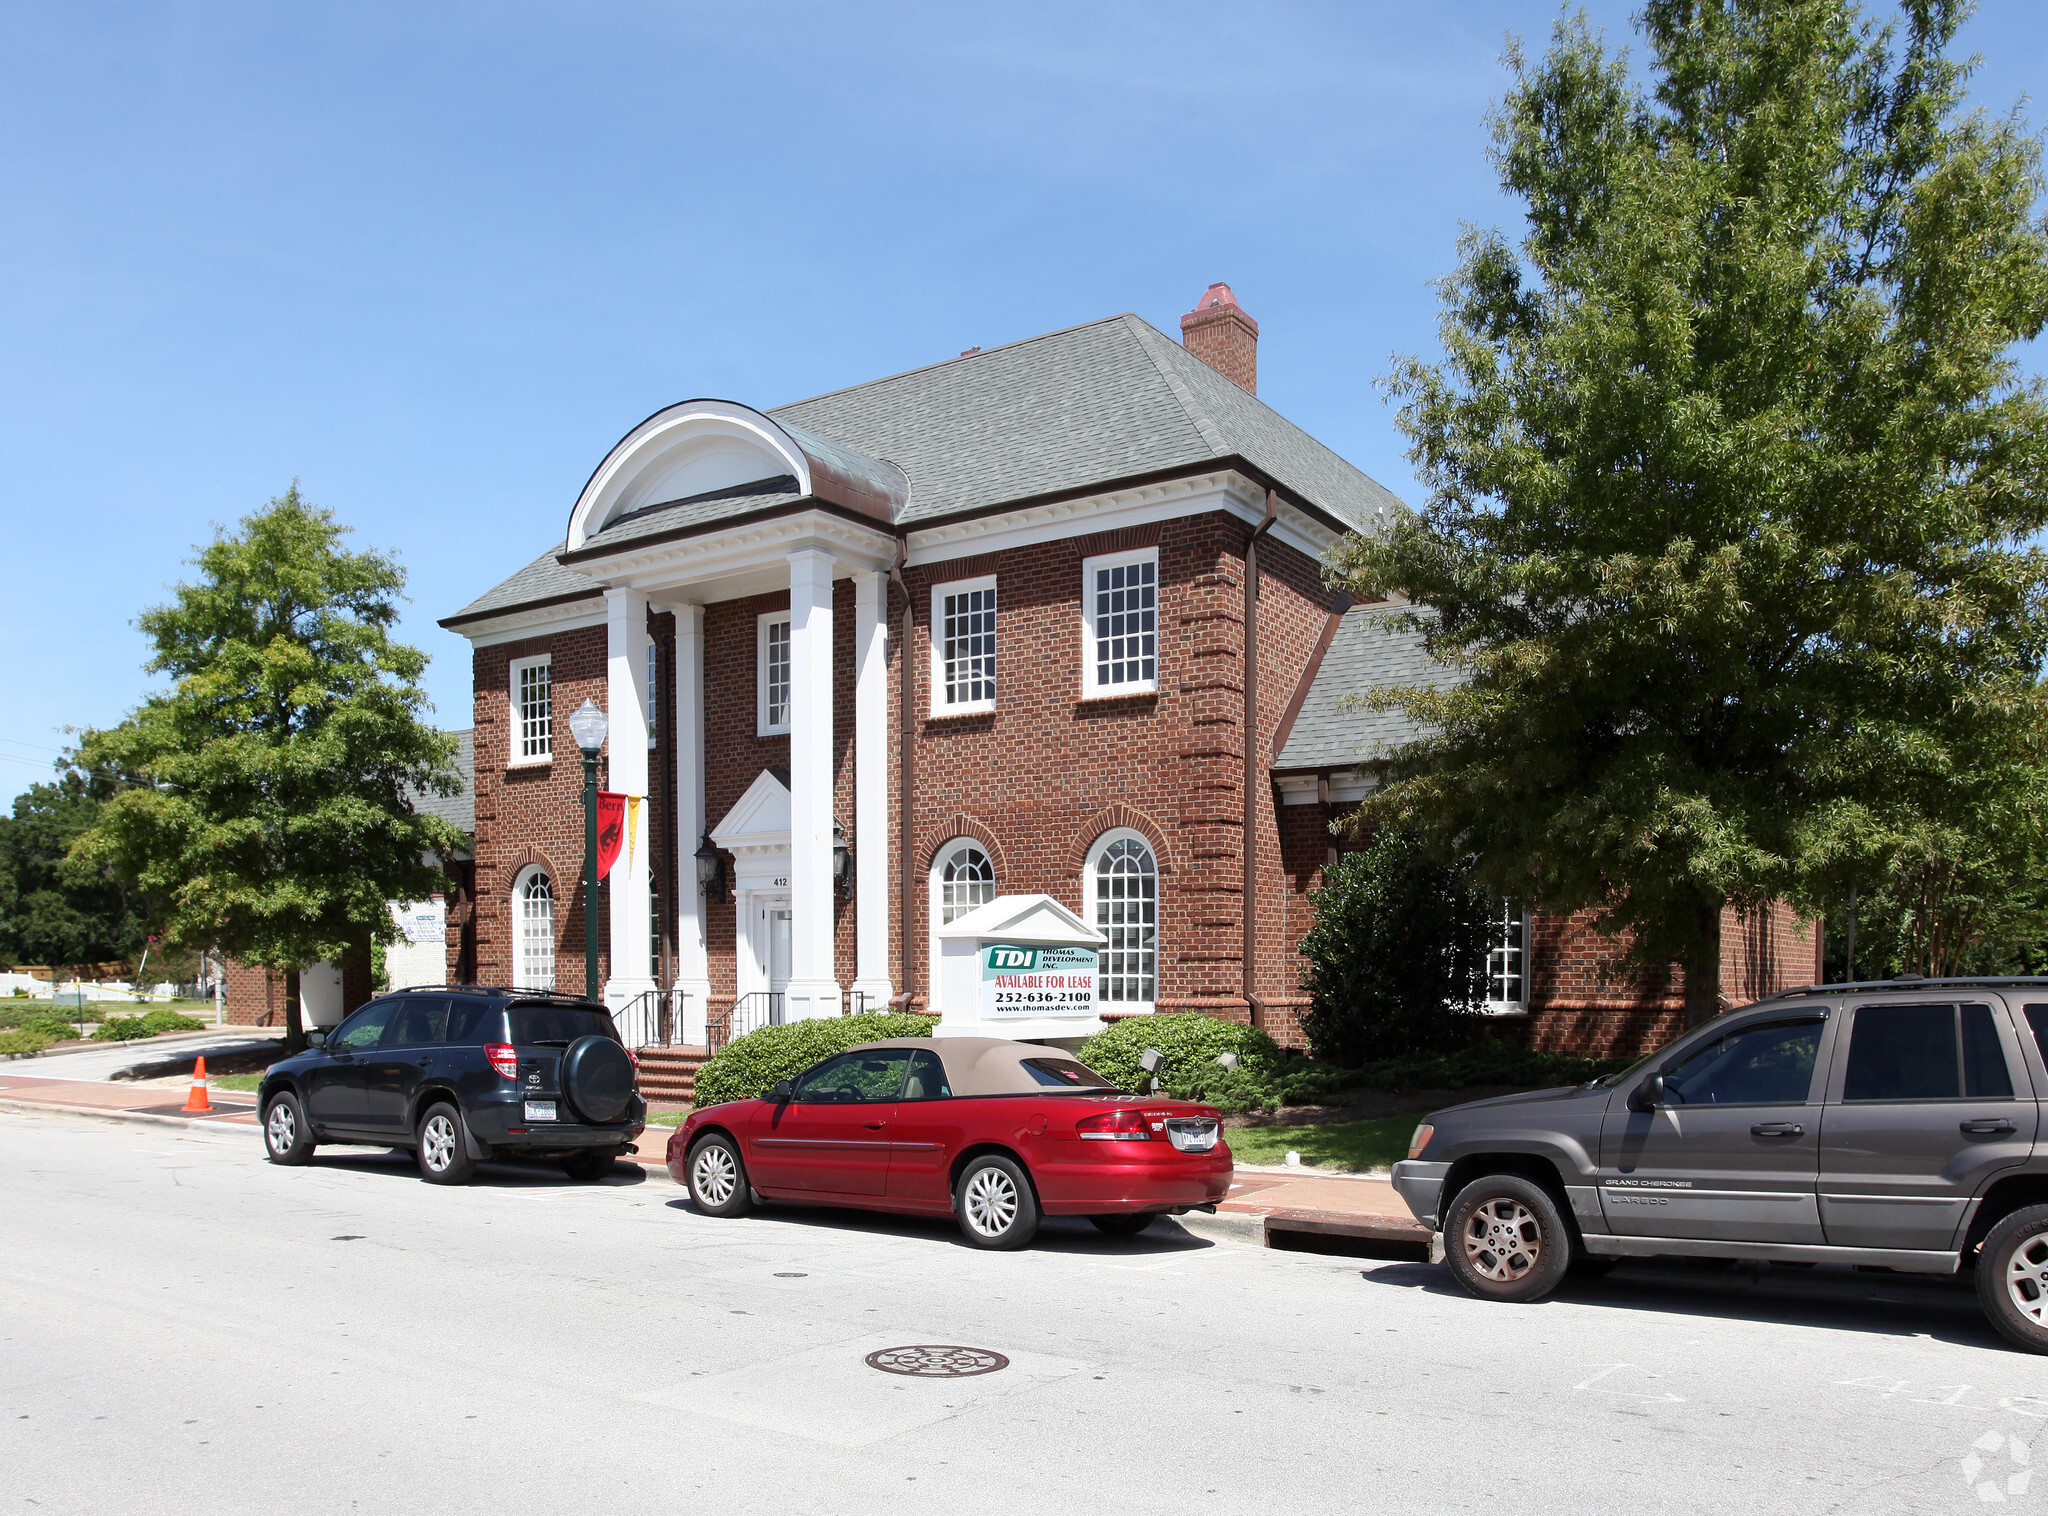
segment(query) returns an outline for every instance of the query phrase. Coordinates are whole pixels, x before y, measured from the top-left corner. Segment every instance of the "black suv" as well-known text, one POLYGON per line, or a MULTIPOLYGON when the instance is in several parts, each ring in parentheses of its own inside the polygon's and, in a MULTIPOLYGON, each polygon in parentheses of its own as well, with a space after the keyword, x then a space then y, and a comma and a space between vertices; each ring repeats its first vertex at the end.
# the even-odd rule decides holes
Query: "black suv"
POLYGON ((1582 1086, 1471 1103, 1429 1115, 1392 1180, 1414 1215, 1439 1232, 1442 1253, 1460 1283, 1480 1297, 1530 1301, 1550 1292, 1572 1265, 1596 1270, 1622 1257, 1662 1255, 1852 1264, 1939 1275, 1973 1267, 1979 1300, 1991 1322, 2014 1344, 2048 1354, 2048 1135, 2041 1118, 2048 1091, 2048 979, 1912 980, 1820 986, 1786 993, 1722 1015, 1624 1072, 1582 1086))
POLYGON ((259 1106, 268 1157, 281 1165, 305 1164, 319 1143, 412 1147, 427 1181, 458 1184, 469 1179, 480 1161, 499 1156, 559 1159, 571 1178, 597 1179, 645 1128, 646 1107, 636 1088, 636 1067, 604 1005, 578 997, 466 986, 398 990, 362 1006, 328 1034, 312 1033, 316 1046, 272 1065, 260 1087, 259 1106))

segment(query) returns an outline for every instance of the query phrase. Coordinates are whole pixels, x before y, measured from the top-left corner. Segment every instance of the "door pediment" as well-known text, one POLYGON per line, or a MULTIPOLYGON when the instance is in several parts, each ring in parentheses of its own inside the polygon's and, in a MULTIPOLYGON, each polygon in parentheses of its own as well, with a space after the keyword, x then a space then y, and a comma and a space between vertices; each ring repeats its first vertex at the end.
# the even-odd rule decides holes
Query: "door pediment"
POLYGON ((778 847, 786 853, 789 846, 791 827, 791 796, 786 785, 772 769, 764 769, 711 832, 712 841, 718 846, 738 856, 747 851, 778 847))

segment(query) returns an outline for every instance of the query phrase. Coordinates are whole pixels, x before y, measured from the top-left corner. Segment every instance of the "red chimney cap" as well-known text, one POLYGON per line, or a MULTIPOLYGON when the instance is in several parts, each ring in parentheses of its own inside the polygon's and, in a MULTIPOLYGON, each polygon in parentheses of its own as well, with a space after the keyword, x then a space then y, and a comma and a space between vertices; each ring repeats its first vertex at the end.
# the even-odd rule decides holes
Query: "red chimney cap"
POLYGON ((1211 284, 1198 300, 1194 309, 1182 317, 1183 331, 1193 324, 1234 316, 1246 324, 1255 336, 1258 330, 1258 323, 1243 310, 1230 286, 1222 281, 1211 284))

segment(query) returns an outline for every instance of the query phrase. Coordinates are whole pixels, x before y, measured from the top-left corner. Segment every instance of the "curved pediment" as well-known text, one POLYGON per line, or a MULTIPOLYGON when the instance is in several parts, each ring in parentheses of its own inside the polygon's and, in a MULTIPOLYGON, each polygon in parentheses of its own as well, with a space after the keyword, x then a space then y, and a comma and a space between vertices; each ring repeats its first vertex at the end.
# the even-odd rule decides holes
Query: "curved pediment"
POLYGON ((592 474, 572 510, 564 553, 575 554, 611 522, 661 504, 733 491, 775 480, 793 480, 795 492, 891 524, 909 492, 901 470, 796 428, 785 427, 758 411, 730 401, 702 399, 677 403, 648 418, 621 440, 592 474))

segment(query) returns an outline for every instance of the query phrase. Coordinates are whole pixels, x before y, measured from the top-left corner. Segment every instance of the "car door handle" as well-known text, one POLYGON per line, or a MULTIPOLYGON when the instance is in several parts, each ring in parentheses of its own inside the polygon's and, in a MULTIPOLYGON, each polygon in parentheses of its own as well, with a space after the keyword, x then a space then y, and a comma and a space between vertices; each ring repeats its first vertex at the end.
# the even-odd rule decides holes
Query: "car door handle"
POLYGON ((883 1129, 887 1125, 885 1121, 863 1123, 865 1129, 872 1131, 878 1131, 883 1129))
POLYGON ((1997 1118, 1993 1119, 1978 1119, 1961 1122, 1961 1129, 1965 1134, 1982 1135, 2009 1134, 2016 1130, 2015 1123, 2008 1119, 1997 1118))
POLYGON ((1775 1122, 1754 1124, 1751 1128, 1752 1135, 1763 1137, 1794 1136, 1803 1136, 1804 1126, 1798 1123, 1775 1122))

